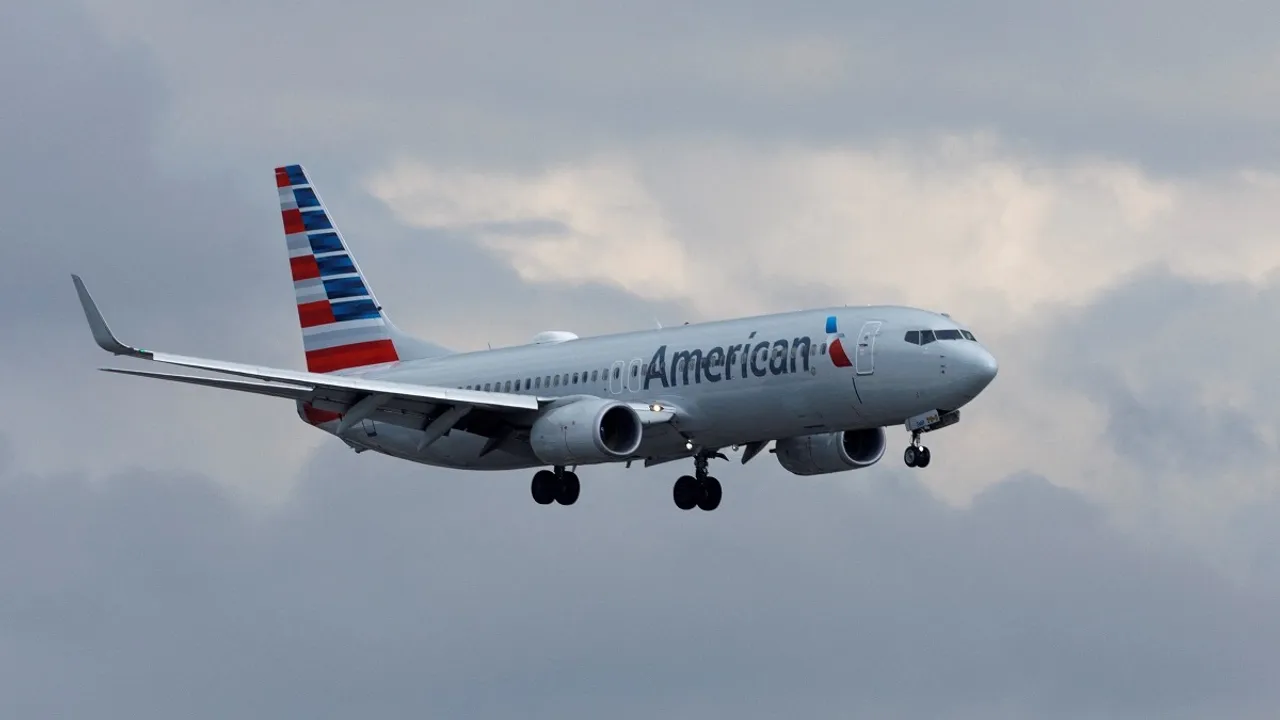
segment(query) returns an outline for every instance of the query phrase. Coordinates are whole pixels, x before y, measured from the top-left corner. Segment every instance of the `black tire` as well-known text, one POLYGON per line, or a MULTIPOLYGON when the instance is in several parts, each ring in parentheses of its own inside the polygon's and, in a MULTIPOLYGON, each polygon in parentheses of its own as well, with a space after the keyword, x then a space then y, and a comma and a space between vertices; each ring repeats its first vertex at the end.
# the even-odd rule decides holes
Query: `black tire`
POLYGON ((554 473, 547 470, 541 470, 534 474, 531 485, 531 493, 535 502, 541 505, 547 505, 555 501, 559 488, 559 482, 554 473))
POLYGON ((928 466, 931 458, 931 453, 927 447, 922 447, 916 462, 916 467, 920 468, 924 468, 928 466))
POLYGON ((697 504, 700 509, 704 511, 713 511, 719 506, 722 498, 722 488, 720 482, 716 478, 708 476, 702 483, 703 493, 697 504))
POLYGON ((572 505, 576 502, 580 494, 580 483, 578 478, 575 473, 566 471, 561 475, 561 484, 555 499, 559 504, 567 506, 572 505))
POLYGON ((694 477, 685 475, 678 478, 675 482, 673 488, 673 499, 677 507, 682 510, 690 510, 696 506, 701 494, 701 487, 694 477))
POLYGON ((916 447, 913 445, 907 447, 904 451, 904 463, 909 467, 916 467, 918 462, 919 455, 916 447))

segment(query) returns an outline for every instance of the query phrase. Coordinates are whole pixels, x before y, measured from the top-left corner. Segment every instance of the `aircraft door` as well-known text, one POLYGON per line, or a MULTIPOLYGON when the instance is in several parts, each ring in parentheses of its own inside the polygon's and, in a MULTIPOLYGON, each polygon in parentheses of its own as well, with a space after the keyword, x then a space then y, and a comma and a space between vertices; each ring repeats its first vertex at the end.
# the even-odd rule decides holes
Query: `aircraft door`
POLYGON ((857 375, 869 375, 874 373, 874 357, 875 341, 882 325, 882 321, 868 321, 863 326, 859 334, 855 358, 855 369, 857 375))
POLYGON ((627 385, 630 392, 638 392, 641 388, 642 382, 641 371, 643 363, 642 359, 636 358, 631 361, 627 371, 627 385))
POLYGON ((610 371, 609 384, 611 394, 620 394, 623 389, 624 378, 623 376, 626 370, 626 362, 619 360, 614 362, 610 371))

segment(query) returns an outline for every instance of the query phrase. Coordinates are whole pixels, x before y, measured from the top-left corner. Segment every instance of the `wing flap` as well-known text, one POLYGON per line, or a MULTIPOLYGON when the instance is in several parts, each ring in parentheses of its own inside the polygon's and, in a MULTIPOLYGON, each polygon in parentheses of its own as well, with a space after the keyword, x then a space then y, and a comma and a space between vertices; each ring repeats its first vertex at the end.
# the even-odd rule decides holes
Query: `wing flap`
POLYGON ((117 368, 100 368, 105 372, 133 376, 152 378, 221 389, 226 389, 298 400, 307 398, 313 394, 315 388, 301 386, 245 380, 165 373, 152 371, 117 368))

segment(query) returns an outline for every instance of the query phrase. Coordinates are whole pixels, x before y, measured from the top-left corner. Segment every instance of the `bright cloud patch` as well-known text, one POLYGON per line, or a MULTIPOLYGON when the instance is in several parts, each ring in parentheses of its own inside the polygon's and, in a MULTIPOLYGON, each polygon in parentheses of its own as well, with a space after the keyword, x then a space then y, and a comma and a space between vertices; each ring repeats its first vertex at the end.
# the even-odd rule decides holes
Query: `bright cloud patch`
POLYGON ((980 135, 859 147, 749 149, 730 145, 666 148, 629 158, 592 158, 528 175, 447 169, 407 160, 375 176, 370 187, 405 223, 467 232, 533 282, 608 283, 646 298, 684 300, 710 317, 785 307, 773 287, 807 287, 815 298, 850 303, 893 301, 943 308, 977 319, 1020 317, 1040 303, 1082 303, 1141 267, 1161 262, 1180 274, 1203 279, 1258 279, 1280 265, 1280 243, 1272 242, 1280 211, 1273 201, 1280 177, 1255 173, 1192 180, 1157 178, 1134 166, 1103 159, 1048 163, 980 135))

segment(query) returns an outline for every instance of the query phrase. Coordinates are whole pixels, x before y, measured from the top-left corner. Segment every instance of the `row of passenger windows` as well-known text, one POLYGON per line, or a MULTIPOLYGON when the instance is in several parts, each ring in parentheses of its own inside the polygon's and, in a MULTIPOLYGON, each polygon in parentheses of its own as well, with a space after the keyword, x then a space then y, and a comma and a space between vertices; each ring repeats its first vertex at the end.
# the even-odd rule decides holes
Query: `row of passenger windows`
MULTIPOLYGON (((622 378, 623 372, 622 367, 615 367, 611 369, 586 371, 515 380, 510 380, 461 386, 460 389, 502 392, 519 392, 540 389, 609 381, 609 373, 612 371, 614 380, 622 378)), ((647 376, 649 367, 646 363, 642 365, 631 365, 628 374, 632 377, 640 377, 647 376)), ((714 363, 704 356, 700 363, 703 368, 723 368, 726 360, 718 356, 714 363)), ((827 343, 823 342, 818 346, 810 346, 808 355, 826 355, 827 343)), ((673 365, 676 372, 684 372, 687 362, 683 360, 673 365)), ((780 348, 775 348, 770 355, 775 359, 784 356, 784 351, 780 348)), ((796 347, 792 347, 788 355, 794 360, 799 354, 796 347)))
POLYGON ((925 345, 938 340, 959 340, 963 339, 976 342, 976 339, 972 333, 966 330, 952 329, 941 329, 937 330, 914 330, 906 332, 904 340, 910 344, 925 345))
MULTIPOLYGON (((520 380, 510 380, 479 384, 466 385, 462 389, 501 392, 517 392, 538 389, 574 385, 589 382, 607 381, 610 370, 598 370, 559 374, 520 380)), ((622 368, 615 367, 612 371, 615 379, 622 377, 622 368)), ((631 376, 638 376, 641 369, 637 366, 632 366, 631 376)))

